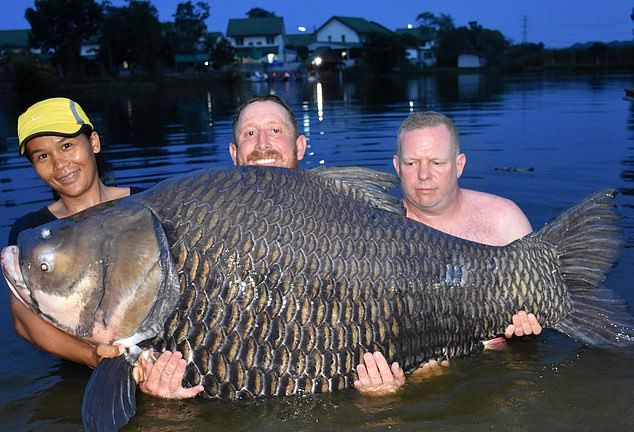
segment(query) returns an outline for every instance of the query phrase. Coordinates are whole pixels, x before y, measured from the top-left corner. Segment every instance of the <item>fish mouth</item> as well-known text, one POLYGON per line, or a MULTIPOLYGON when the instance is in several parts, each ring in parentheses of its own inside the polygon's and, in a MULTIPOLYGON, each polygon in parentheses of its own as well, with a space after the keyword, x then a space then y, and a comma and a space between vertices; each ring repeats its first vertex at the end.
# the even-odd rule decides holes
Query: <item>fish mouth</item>
POLYGON ((19 247, 12 245, 4 248, 1 253, 1 261, 4 278, 11 291, 16 298, 28 308, 31 309, 30 301, 31 297, 31 293, 27 286, 19 266, 19 247))

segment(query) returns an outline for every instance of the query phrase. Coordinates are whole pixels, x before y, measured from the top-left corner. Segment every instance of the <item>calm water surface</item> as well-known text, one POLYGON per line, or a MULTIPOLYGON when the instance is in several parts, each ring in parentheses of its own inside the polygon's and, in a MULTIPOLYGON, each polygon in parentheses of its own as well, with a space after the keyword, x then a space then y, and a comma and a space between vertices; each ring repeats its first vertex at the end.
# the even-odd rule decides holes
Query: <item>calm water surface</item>
MULTIPOLYGON (((606 282, 633 307, 634 299, 629 275, 634 266, 634 103, 622 99, 623 88, 634 86, 632 74, 608 75, 529 76, 505 78, 470 75, 456 77, 358 83, 301 83, 253 84, 232 88, 203 85, 175 85, 126 91, 80 92, 66 95, 80 100, 101 134, 117 184, 147 187, 162 179, 199 168, 229 166, 227 147, 231 137, 231 115, 237 105, 253 94, 276 93, 288 101, 296 113, 301 131, 309 138, 309 148, 302 167, 360 165, 390 171, 397 127, 410 111, 432 109, 449 114, 457 124, 468 160, 462 185, 513 198, 537 228, 586 195, 603 188, 616 188, 626 243, 621 260, 606 282)), ((153 431, 194 430, 240 431, 357 430, 439 431, 631 430, 634 418, 631 402, 634 398, 634 351, 610 352, 586 348, 557 333, 546 331, 542 337, 512 341, 508 351, 480 354, 454 361, 449 375, 408 385, 402 393, 379 401, 367 400, 350 391, 332 395, 235 402, 165 401, 139 396, 138 413, 126 430, 153 431)), ((79 414, 83 389, 90 373, 87 369, 51 358, 20 339, 11 328, 6 293, 0 297, 0 430, 63 432, 82 429, 79 414)), ((45 205, 52 197, 23 158, 16 157, 15 121, 25 102, 0 94, 0 238, 4 240, 15 217, 45 205)))

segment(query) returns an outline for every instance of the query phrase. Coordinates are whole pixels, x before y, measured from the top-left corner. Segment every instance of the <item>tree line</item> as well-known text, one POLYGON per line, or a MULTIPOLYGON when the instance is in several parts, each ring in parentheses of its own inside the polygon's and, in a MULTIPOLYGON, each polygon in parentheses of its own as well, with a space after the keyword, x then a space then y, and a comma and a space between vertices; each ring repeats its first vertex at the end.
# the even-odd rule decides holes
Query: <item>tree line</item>
POLYGON ((207 2, 185 1, 178 3, 171 22, 161 23, 155 6, 148 0, 127 0, 125 5, 118 7, 107 1, 99 3, 95 0, 35 0, 33 7, 26 10, 25 16, 30 25, 30 43, 33 48, 40 50, 41 55, 33 56, 26 53, 10 56, 8 61, 27 63, 23 66, 41 69, 50 66, 51 72, 61 78, 71 79, 97 74, 102 76, 115 75, 123 68, 130 73, 141 72, 151 74, 165 67, 174 67, 174 54, 198 52, 208 53, 215 62, 212 66, 218 67, 233 60, 232 46, 224 40, 219 43, 208 39, 206 20, 210 15, 210 8, 207 2), (95 61, 86 61, 80 48, 92 44, 99 46, 95 61))
MULTIPOLYGON (((39 83, 61 78, 69 81, 77 78, 117 76, 123 69, 128 74, 152 75, 175 66, 175 54, 205 53, 212 62, 211 66, 217 68, 234 62, 234 49, 229 42, 223 39, 219 42, 209 39, 206 21, 211 12, 207 2, 184 1, 177 4, 171 22, 160 23, 156 7, 148 0, 127 0, 123 6, 114 6, 109 1, 83 0, 34 0, 34 7, 26 9, 25 16, 31 27, 31 46, 40 50, 43 55, 34 55, 27 52, 6 54, 1 60, 4 72, 11 78, 20 81, 16 85, 31 88, 39 83), (87 61, 81 54, 81 46, 91 41, 99 48, 95 60, 87 61)), ((438 68, 455 68, 458 56, 464 53, 476 54, 484 59, 487 67, 516 72, 531 69, 558 66, 610 66, 631 67, 634 63, 634 44, 608 45, 600 42, 557 50, 547 49, 541 44, 530 43, 514 44, 499 31, 486 28, 473 20, 465 26, 456 26, 451 15, 424 12, 416 16, 416 32, 370 34, 364 42, 362 67, 375 74, 391 73, 396 69, 411 71, 412 67, 406 60, 405 49, 418 46, 425 41, 432 41, 438 68)), ((260 8, 253 8, 246 13, 248 17, 276 16, 272 13, 260 8)))

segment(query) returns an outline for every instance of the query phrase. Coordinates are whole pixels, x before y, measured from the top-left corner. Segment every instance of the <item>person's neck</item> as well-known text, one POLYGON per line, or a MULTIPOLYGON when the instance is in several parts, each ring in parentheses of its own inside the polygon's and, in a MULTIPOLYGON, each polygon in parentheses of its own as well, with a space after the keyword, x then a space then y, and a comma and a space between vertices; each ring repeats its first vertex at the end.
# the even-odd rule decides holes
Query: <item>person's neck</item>
POLYGON ((110 194, 110 188, 104 185, 101 181, 97 181, 90 189, 81 195, 76 197, 66 196, 61 196, 59 200, 53 204, 51 211, 58 217, 66 217, 75 214, 106 201, 116 198, 110 194))
POLYGON ((418 207, 405 199, 403 203, 407 213, 407 217, 418 221, 432 227, 438 227, 442 226, 455 217, 460 211, 461 203, 463 198, 463 194, 461 188, 456 188, 456 189, 447 200, 432 208, 422 208, 418 207))

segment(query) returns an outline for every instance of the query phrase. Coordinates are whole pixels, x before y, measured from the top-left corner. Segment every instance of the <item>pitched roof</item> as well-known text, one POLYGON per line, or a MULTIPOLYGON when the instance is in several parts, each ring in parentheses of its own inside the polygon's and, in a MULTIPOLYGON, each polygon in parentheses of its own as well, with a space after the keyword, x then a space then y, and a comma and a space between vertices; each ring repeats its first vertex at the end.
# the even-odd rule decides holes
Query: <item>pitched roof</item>
POLYGON ((290 34, 286 35, 286 42, 287 46, 295 46, 293 47, 307 46, 316 40, 316 34, 312 33, 299 33, 297 34, 290 34))
POLYGON ((433 40, 434 36, 433 31, 420 28, 419 26, 414 28, 397 28, 395 31, 396 34, 401 35, 409 35, 415 39, 420 42, 425 42, 433 40))
POLYGON ((224 37, 223 36, 222 32, 219 32, 216 31, 212 32, 208 32, 207 35, 208 40, 212 42, 212 43, 216 43, 222 39, 224 37))
POLYGON ((284 22, 282 17, 263 17, 259 18, 229 19, 227 30, 226 34, 229 37, 260 36, 273 35, 277 35, 284 34, 284 22))
POLYGON ((0 30, 0 47, 9 48, 29 48, 29 38, 30 30, 0 30))
POLYGON ((351 17, 333 16, 315 31, 318 32, 329 23, 334 20, 338 21, 349 27, 360 35, 366 35, 370 33, 392 33, 392 31, 380 24, 373 21, 369 21, 363 18, 351 17))

